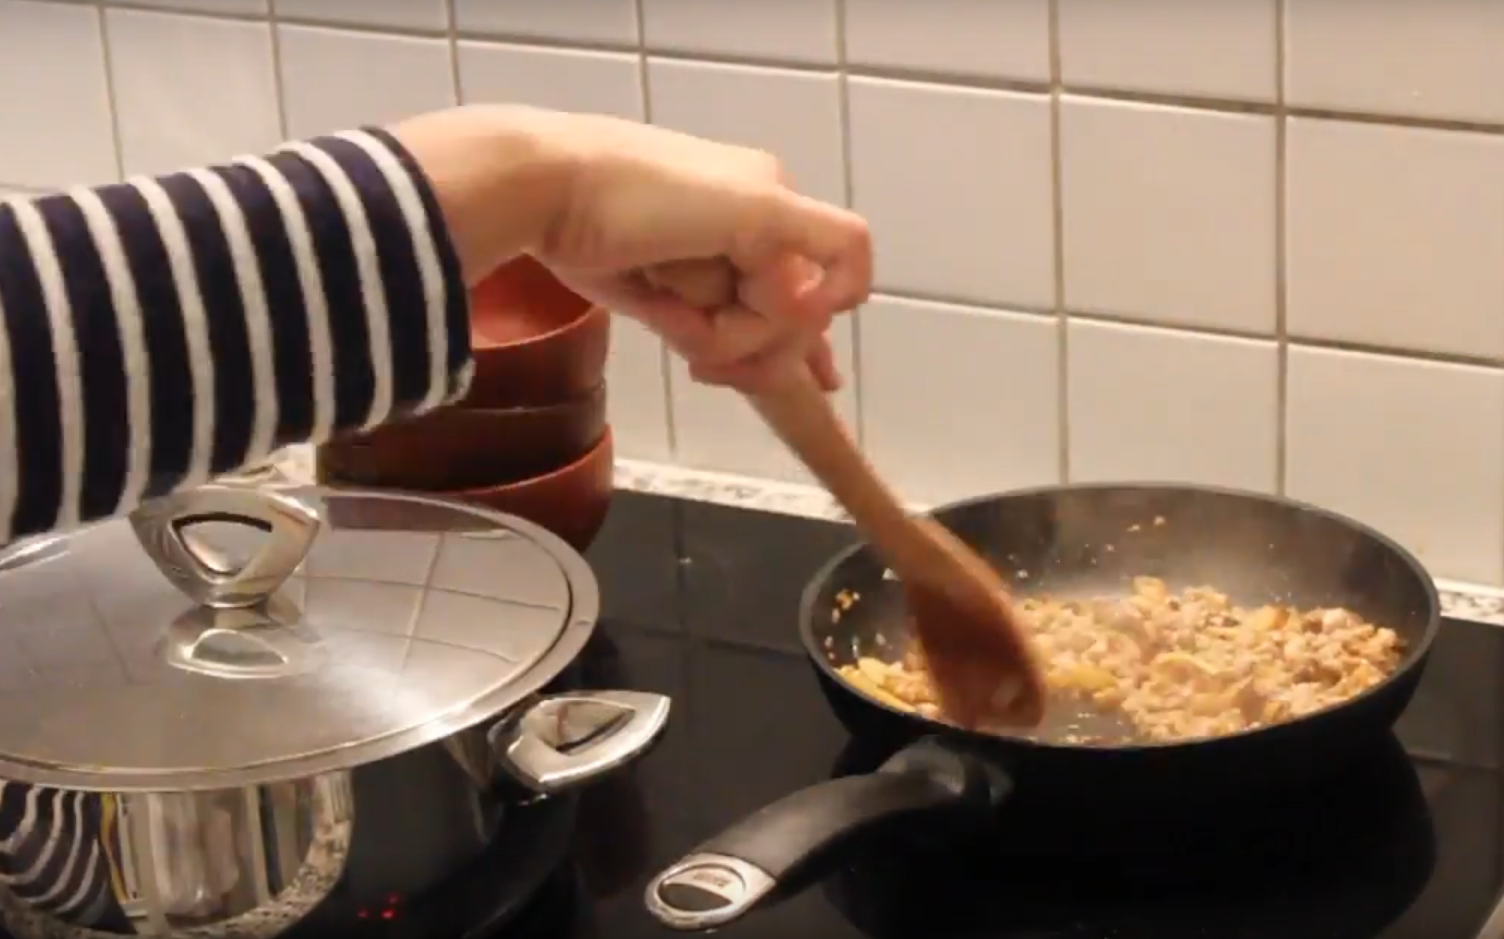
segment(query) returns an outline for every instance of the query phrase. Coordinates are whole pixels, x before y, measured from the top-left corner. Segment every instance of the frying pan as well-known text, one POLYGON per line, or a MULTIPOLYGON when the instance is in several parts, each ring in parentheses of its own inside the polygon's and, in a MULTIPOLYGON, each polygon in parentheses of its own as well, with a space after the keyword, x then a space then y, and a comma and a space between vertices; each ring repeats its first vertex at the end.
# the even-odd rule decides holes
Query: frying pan
POLYGON ((1441 619, 1434 582, 1414 557, 1390 539, 1354 520, 1283 498, 1211 487, 1138 484, 1049 487, 976 499, 937 509, 935 517, 994 564, 1017 596, 1088 597, 1126 595, 1135 576, 1160 576, 1173 589, 1211 585, 1244 606, 1275 602, 1304 608, 1342 606, 1397 632, 1406 646, 1401 664, 1387 680, 1337 706, 1301 718, 1241 733, 1191 741, 1145 741, 1078 705, 1052 701, 1042 726, 1026 735, 974 733, 886 705, 850 686, 836 670, 865 654, 892 660, 910 641, 900 588, 869 549, 858 545, 837 556, 814 577, 802 600, 799 629, 825 695, 850 733, 900 749, 875 772, 824 781, 774 802, 714 837, 654 878, 646 892, 647 907, 664 925, 683 930, 709 929, 734 921, 766 900, 791 893, 843 864, 866 836, 896 824, 947 840, 986 830, 1006 801, 1059 817, 1063 842, 1089 847, 1092 832, 1140 819, 1146 839, 1156 837, 1156 818, 1194 826, 1198 813, 1235 811, 1240 801, 1279 799, 1281 791, 1336 773, 1383 742, 1416 690, 1441 619), (1109 744, 1068 743, 1084 724, 1109 744))
MULTIPOLYGON (((1377 937, 1407 914, 1429 883, 1436 866, 1437 830, 1418 771, 1394 733, 1343 770, 1275 802, 1187 818, 1181 826, 1131 815, 1112 827, 1094 826, 1085 846, 1060 829, 1059 812, 1029 811, 1026 792, 1018 792, 987 833, 960 842, 924 843, 922 826, 911 826, 870 841, 860 856, 825 878, 817 890, 867 939, 977 939, 981 937, 1111 937, 1115 939, 1207 939, 1377 937), (1151 823, 1156 837, 1144 837, 1151 823)), ((893 753, 862 738, 851 738, 832 770, 834 777, 872 772, 893 753)), ((1408 920, 1394 935, 1416 935, 1416 923, 1408 920)))

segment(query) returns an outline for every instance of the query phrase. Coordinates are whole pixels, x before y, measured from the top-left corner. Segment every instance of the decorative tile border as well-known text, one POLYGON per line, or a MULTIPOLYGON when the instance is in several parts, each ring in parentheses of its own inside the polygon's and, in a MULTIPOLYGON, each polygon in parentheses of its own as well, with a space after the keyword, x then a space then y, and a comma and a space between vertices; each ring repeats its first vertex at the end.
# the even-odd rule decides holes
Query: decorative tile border
MULTIPOLYGON (((616 464, 616 486, 624 490, 672 496, 721 505, 844 522, 846 515, 825 491, 815 486, 725 474, 641 461, 621 459, 616 464)), ((1449 581, 1437 581, 1445 615, 1504 627, 1504 590, 1449 581)), ((283 451, 272 464, 283 478, 300 482, 311 482, 315 476, 311 449, 299 447, 283 451)), ((913 511, 924 511, 927 505, 910 504, 913 511)))

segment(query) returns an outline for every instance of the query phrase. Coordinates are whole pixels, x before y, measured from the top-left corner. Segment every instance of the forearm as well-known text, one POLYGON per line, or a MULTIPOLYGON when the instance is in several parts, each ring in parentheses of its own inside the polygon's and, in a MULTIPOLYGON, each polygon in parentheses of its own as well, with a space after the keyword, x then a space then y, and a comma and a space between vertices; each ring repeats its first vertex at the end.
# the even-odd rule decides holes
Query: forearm
POLYGON ((378 130, 289 145, 270 157, 0 206, 0 534, 21 537, 127 511, 143 500, 261 460, 280 445, 312 441, 434 406, 464 393, 471 370, 464 272, 439 202, 454 199, 430 186, 402 142, 378 130))
POLYGON ((475 105, 422 115, 391 127, 392 133, 420 164, 435 193, 468 285, 473 285, 506 260, 535 248, 549 233, 549 227, 567 201, 573 164, 579 155, 569 152, 560 123, 570 121, 569 115, 512 105, 475 105))

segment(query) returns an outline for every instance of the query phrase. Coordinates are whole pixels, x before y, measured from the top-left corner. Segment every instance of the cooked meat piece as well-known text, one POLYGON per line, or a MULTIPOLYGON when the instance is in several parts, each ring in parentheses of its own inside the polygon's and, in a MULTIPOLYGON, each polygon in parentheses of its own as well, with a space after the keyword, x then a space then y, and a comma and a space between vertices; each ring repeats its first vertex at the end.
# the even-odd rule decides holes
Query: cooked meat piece
MULTIPOLYGON (((1350 610, 1336 608, 1300 610, 1274 604, 1251 609, 1235 607, 1225 594, 1206 586, 1172 593, 1161 579, 1140 576, 1128 597, 1085 600, 1023 599, 1017 605, 1021 623, 1033 635, 1052 693, 1125 715, 1145 738, 1162 741, 1202 738, 1239 732, 1297 718, 1342 702, 1385 680, 1398 668, 1404 649, 1396 631, 1369 623, 1350 610)), ((839 670, 856 687, 887 703, 935 716, 939 709, 921 657, 913 650, 899 664, 866 657, 839 670)))

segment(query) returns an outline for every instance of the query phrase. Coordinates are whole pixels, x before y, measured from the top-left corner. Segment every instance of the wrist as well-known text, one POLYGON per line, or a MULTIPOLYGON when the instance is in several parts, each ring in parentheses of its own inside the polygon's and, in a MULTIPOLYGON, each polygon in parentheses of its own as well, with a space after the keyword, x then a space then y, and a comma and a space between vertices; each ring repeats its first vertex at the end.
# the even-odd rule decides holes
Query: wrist
POLYGON ((502 263, 545 242, 567 207, 575 160, 569 152, 559 123, 569 116, 514 106, 468 106, 427 114, 404 122, 390 129, 421 165, 438 201, 468 285, 474 285, 502 263))

